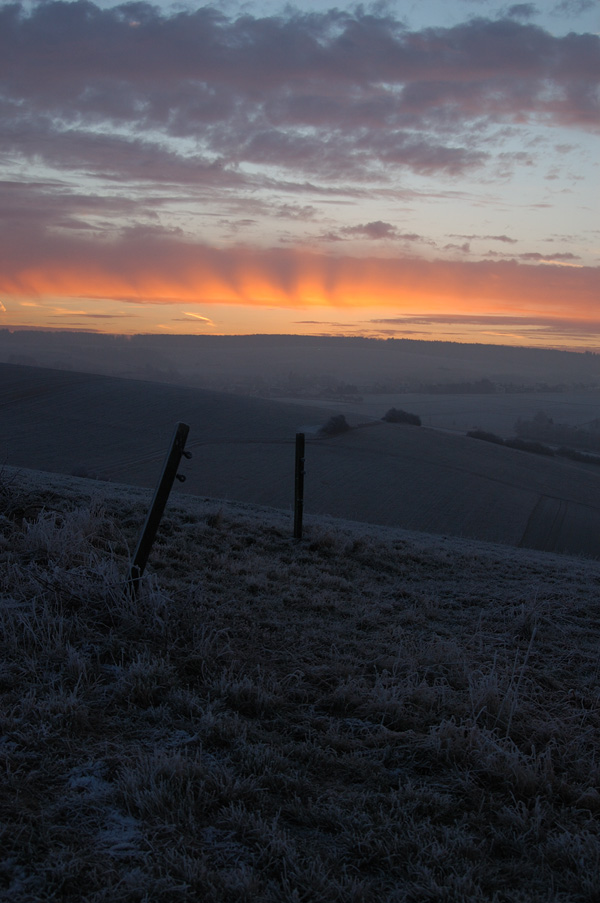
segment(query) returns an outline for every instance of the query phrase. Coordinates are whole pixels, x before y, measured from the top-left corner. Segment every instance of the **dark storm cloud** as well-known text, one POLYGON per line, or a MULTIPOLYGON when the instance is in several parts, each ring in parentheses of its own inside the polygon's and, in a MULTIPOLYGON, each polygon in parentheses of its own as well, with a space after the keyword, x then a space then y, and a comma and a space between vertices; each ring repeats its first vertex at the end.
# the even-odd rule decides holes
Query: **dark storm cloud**
MULTIPOLYGON (((597 127, 599 111, 600 39, 591 33, 555 37, 535 26, 507 18, 494 21, 481 17, 453 27, 410 32, 393 15, 356 11, 303 12, 291 9, 279 16, 229 18, 211 7, 168 13, 143 2, 103 9, 88 1, 50 2, 27 7, 18 3, 0 7, 1 151, 114 177, 234 185, 240 163, 267 164, 326 179, 364 178, 398 167, 422 173, 460 173, 485 164, 487 156, 465 137, 483 121, 520 122, 539 117, 557 125, 597 127), (172 143, 176 138, 189 138, 197 149, 184 151, 172 143)), ((526 16, 530 3, 512 6, 512 16, 526 16)))

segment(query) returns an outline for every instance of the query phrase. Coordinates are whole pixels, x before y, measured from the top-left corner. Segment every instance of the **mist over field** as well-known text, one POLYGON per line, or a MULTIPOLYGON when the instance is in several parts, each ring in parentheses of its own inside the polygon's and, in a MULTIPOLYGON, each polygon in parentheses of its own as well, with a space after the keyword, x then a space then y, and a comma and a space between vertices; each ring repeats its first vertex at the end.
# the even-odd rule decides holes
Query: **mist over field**
POLYGON ((597 354, 505 346, 427 341, 282 335, 229 336, 107 335, 93 333, 16 331, 0 330, 0 362, 148 379, 270 397, 351 398, 356 395, 451 389, 464 393, 537 391, 553 389, 587 389, 600 386, 600 358, 597 354))
POLYGON ((0 460, 9 464, 147 487, 154 486, 176 421, 190 425, 188 447, 193 453, 182 492, 203 497, 241 501, 289 511, 293 503, 293 447, 296 432, 306 432, 306 511, 368 523, 568 553, 600 556, 600 357, 592 353, 396 340, 287 336, 114 336, 49 332, 0 332, 0 418, 0 460), (342 418, 352 428, 343 435, 322 435, 318 431, 333 417, 342 418), (405 412, 415 423, 386 417, 389 411, 405 412))

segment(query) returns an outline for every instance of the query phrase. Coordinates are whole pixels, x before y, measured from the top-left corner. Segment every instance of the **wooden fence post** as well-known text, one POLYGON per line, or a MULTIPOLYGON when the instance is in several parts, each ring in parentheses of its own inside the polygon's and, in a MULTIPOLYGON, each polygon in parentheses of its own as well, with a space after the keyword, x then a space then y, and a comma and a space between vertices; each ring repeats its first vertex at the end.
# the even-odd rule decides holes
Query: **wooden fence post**
POLYGON ((295 496, 294 519, 294 538, 298 540, 302 538, 303 516, 304 495, 305 433, 296 433, 295 460, 295 496))
POLYGON ((141 579, 174 481, 176 477, 181 481, 185 481, 185 476, 178 475, 177 470, 182 456, 190 458, 192 453, 184 451, 189 429, 189 425, 180 422, 176 425, 170 448, 164 463, 162 474, 156 488, 153 500, 147 515, 146 521, 142 531, 128 576, 127 589, 130 595, 137 595, 141 579))

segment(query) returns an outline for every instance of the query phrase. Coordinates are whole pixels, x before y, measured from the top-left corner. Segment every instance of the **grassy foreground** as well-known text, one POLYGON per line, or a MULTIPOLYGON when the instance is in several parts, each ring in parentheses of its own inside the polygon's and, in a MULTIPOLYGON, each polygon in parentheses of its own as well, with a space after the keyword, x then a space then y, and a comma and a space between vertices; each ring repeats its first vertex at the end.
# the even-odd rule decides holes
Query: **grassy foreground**
POLYGON ((150 496, 146 492, 4 470, 0 483, 0 896, 14 903, 41 901, 318 901, 600 901, 600 628, 600 564, 325 520, 309 522, 303 542, 293 543, 289 516, 201 499, 177 499, 169 506, 138 602, 126 601, 121 586, 150 496))

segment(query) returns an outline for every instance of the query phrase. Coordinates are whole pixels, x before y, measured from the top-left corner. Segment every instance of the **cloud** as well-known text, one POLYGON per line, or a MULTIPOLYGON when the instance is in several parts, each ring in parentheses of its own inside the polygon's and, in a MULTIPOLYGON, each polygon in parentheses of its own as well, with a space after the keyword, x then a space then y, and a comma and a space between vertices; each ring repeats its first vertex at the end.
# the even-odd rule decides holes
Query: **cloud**
POLYGON ((97 319, 109 319, 109 320, 129 318, 131 314, 119 313, 106 313, 92 312, 76 311, 64 310, 59 312, 62 314, 82 316, 86 318, 97 319))
POLYGON ((544 255, 538 252, 529 252, 518 255, 518 259, 529 261, 547 261, 551 262, 556 261, 573 261, 581 259, 579 255, 576 255, 570 252, 556 253, 552 255, 544 255))
POLYGON ((551 317, 525 313, 519 316, 509 315, 442 315, 436 314, 372 319, 370 323, 378 327, 388 327, 388 334, 403 335, 417 334, 422 337, 436 331, 436 327, 454 327, 459 338, 464 341, 470 329, 477 333, 479 342, 485 335, 506 338, 515 338, 521 341, 542 340, 553 344, 562 339, 561 344, 568 344, 569 340, 579 340, 586 344, 595 337, 600 335, 600 319, 582 319, 560 316, 551 317), (416 327, 423 327, 419 331, 416 327))
MULTIPOLYGON (((496 327, 505 326, 512 326, 521 319, 514 315, 464 314, 449 314, 445 315, 435 314, 428 315, 418 314, 399 317, 379 318, 371 320, 370 322, 392 325, 400 325, 404 324, 417 325, 428 324, 432 322, 451 325, 464 325, 496 327)), ((600 329, 600 320, 590 320, 584 321, 567 317, 527 316, 526 322, 543 326, 549 326, 559 322, 564 325, 569 323, 572 328, 592 327, 595 331, 600 329)))
POLYGON ((274 212, 277 217, 287 219, 308 221, 314 219, 317 213, 316 208, 312 205, 301 205, 289 203, 285 203, 277 206, 274 212))
POLYGON ((565 263, 582 259, 581 257, 570 252, 561 252, 547 255, 536 252, 526 252, 518 255, 514 255, 493 251, 489 251, 486 256, 491 257, 501 257, 509 259, 516 259, 528 262, 532 262, 565 263))
POLYGON ((487 240, 493 240, 501 242, 515 244, 513 243, 518 243, 516 239, 510 237, 505 235, 486 235, 481 237, 487 240))
POLYGON ((466 239, 467 240, 492 240, 507 243, 514 244, 518 243, 518 240, 505 235, 489 235, 485 234, 481 235, 475 234, 449 234, 449 237, 466 239))
POLYGON ((318 236, 320 242, 340 242, 345 240, 340 234, 332 230, 328 230, 318 236))
POLYGON ((23 234, 23 240, 36 241, 39 235, 49 229, 76 231, 92 231, 97 235, 105 233, 114 235, 118 228, 129 222, 145 223, 144 228, 149 228, 152 222, 156 231, 157 210, 169 203, 169 199, 148 192, 143 198, 132 198, 116 192, 88 193, 74 189, 57 179, 45 181, 22 181, 0 180, 0 237, 5 231, 12 235, 16 232, 23 234))
POLYGON ((197 306, 209 303, 281 308, 327 308, 351 309, 376 306, 402 312, 478 313, 503 314, 525 312, 556 316, 568 305, 574 317, 592 319, 599 317, 600 267, 556 266, 511 260, 460 261, 426 260, 409 257, 356 257, 317 253, 295 249, 218 248, 174 237, 157 238, 133 231, 114 241, 90 241, 67 234, 38 236, 37 242, 24 241, 22 234, 6 235, 0 246, 0 291, 4 297, 42 300, 52 298, 127 302, 140 305, 165 304, 197 306))
POLYGON ((562 15, 570 17, 582 14, 592 9, 597 6, 597 0, 563 0, 553 8, 552 12, 557 15, 562 15))
POLYGON ((351 226, 341 227, 338 232, 330 230, 319 236, 320 240, 330 242, 337 242, 347 240, 354 237, 365 238, 368 240, 392 240, 413 242, 426 241, 423 236, 415 233, 407 233, 399 232, 397 228, 392 224, 381 221, 374 221, 368 223, 351 226))
MULTIPOLYGON (((84 299, 198 305, 204 302, 283 306, 369 306, 375 298, 388 306, 511 305, 569 304, 590 306, 589 293, 598 271, 577 266, 581 236, 554 256, 527 252, 516 256, 492 251, 478 264, 465 258, 473 241, 497 242, 507 251, 519 241, 504 232, 509 214, 495 226, 490 214, 503 201, 483 186, 552 152, 587 153, 587 131, 596 131, 599 123, 600 37, 591 33, 556 36, 529 22, 536 9, 529 3, 509 4, 498 18, 491 4, 478 6, 483 14, 451 27, 409 29, 390 5, 306 11, 287 6, 276 15, 223 12, 232 6, 190 8, 136 3, 110 7, 89 1, 15 2, 0 4, 0 210, 0 288, 18 299, 84 299), (417 204, 441 199, 469 210, 485 208, 486 218, 455 216, 453 227, 488 230, 492 234, 450 235, 445 250, 454 262, 416 260, 411 254, 421 243, 442 249, 443 243, 395 225, 403 222, 420 229, 426 220, 417 204), (352 257, 345 249, 371 246, 379 257, 352 257), (465 175, 476 188, 461 191, 455 180, 465 175), (272 250, 242 245, 245 235, 257 245, 279 245, 272 250), (330 253, 310 252, 320 242, 330 253), (562 126, 572 129, 568 146, 562 126)), ((557 196, 544 193, 538 207, 555 205, 557 196)), ((441 213, 432 228, 449 228, 441 213)), ((584 12, 585 2, 560 5, 584 12)), ((433 203, 425 213, 436 220, 433 203)))
POLYGON ((389 239, 397 238, 397 230, 392 224, 379 221, 375 221, 369 223, 346 227, 340 229, 344 234, 351 235, 362 236, 372 240, 389 239))
POLYGON ((511 18, 515 18, 528 19, 532 18, 540 12, 534 4, 528 3, 519 3, 511 6, 506 10, 506 15, 511 18))
POLYGON ((182 312, 185 316, 194 318, 210 325, 214 325, 214 321, 209 318, 189 311, 184 311, 182 312))
POLYGON ((457 250, 465 254, 470 252, 470 245, 467 241, 461 245, 451 243, 444 245, 444 250, 457 250))
POLYGON ((484 123, 541 123, 597 130, 599 112, 600 38, 593 34, 552 35, 540 28, 514 19, 532 14, 532 4, 516 4, 508 9, 513 18, 476 18, 452 27, 410 31, 391 13, 363 9, 308 12, 290 8, 278 15, 229 17, 214 8, 164 10, 144 3, 103 8, 91 2, 10 3, 0 7, 0 147, 5 153, 111 179, 201 184, 232 188, 252 183, 258 165, 337 183, 346 179, 389 179, 395 170, 458 175, 487 165, 492 155, 482 142, 484 123))

